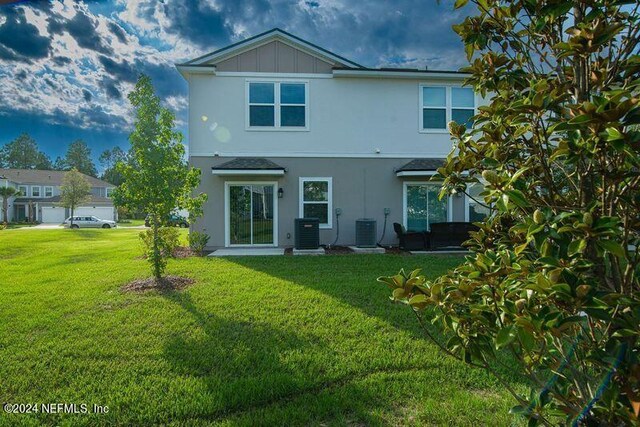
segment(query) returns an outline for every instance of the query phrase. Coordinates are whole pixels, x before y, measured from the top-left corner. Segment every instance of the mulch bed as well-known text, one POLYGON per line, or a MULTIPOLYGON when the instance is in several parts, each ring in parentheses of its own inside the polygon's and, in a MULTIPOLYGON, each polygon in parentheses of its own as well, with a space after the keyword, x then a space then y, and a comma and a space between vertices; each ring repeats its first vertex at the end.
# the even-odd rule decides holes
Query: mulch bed
POLYGON ((181 290, 195 283, 195 279, 177 276, 166 276, 158 280, 155 278, 140 279, 129 283, 121 287, 121 292, 143 292, 152 290, 156 290, 165 292, 170 291, 181 290))
POLYGON ((195 252, 191 249, 191 248, 183 246, 182 246, 175 248, 173 252, 173 256, 176 258, 186 258, 194 256, 200 256, 195 252))

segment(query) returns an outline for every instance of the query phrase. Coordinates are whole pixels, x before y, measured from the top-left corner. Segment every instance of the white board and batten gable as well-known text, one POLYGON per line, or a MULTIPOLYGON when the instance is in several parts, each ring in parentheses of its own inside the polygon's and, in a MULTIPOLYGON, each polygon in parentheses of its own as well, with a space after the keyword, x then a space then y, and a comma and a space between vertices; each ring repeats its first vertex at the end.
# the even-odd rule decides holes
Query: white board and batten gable
POLYGON ((214 72, 218 74, 241 72, 246 73, 290 73, 313 74, 331 74, 334 68, 363 68, 360 65, 277 28, 266 32, 205 55, 178 66, 179 71, 186 77, 186 73, 201 73, 214 72))

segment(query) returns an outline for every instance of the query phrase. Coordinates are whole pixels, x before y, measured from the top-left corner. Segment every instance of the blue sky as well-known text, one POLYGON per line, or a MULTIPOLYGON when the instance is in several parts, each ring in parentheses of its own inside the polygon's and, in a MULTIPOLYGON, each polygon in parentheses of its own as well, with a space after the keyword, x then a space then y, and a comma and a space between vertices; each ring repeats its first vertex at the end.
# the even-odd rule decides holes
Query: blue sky
POLYGON ((465 64, 462 45, 450 26, 461 21, 467 10, 453 11, 452 1, 418 0, 157 0, 106 0, 102 1, 31 0, 0 6, 0 145, 9 142, 25 131, 31 134, 52 159, 65 153, 68 143, 83 138, 91 146, 95 159, 104 150, 113 146, 128 147, 127 137, 132 127, 131 112, 126 96, 140 73, 151 75, 160 98, 177 113, 177 125, 187 138, 187 85, 173 65, 273 28, 278 27, 366 66, 425 67, 442 70, 457 69, 465 64))

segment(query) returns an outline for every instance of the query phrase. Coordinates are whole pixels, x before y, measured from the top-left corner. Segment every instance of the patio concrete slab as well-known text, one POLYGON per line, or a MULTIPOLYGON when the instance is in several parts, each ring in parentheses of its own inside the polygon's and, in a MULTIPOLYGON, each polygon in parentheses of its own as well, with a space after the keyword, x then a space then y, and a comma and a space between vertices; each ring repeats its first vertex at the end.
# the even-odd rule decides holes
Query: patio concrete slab
POLYGON ((438 251, 409 251, 411 254, 416 255, 439 255, 437 254, 448 255, 452 254, 459 255, 466 255, 470 253, 469 251, 465 250, 440 250, 438 251))
POLYGON ((293 251, 293 255, 323 255, 325 254, 325 250, 324 248, 310 249, 295 249, 294 247, 293 251))
POLYGON ((239 256, 273 256, 284 255, 284 248, 226 248, 216 250, 207 256, 212 257, 239 256))
POLYGON ((383 254, 386 252, 384 248, 378 247, 365 247, 349 246, 349 247, 354 253, 361 254, 383 254))

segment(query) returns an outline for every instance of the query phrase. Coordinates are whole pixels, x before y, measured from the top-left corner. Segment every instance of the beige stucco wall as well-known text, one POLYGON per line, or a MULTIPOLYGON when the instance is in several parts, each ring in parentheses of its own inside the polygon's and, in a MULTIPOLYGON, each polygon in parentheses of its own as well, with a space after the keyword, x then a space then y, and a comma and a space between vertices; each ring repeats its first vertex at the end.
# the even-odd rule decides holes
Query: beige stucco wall
MULTIPOLYGON (((383 235, 384 209, 389 208, 391 212, 388 218, 383 244, 397 244, 397 239, 392 227, 393 222, 403 223, 403 182, 412 181, 425 181, 429 178, 400 178, 396 176, 395 170, 408 162, 408 159, 308 158, 268 158, 287 170, 284 176, 214 176, 211 172, 212 167, 231 159, 221 157, 191 157, 191 164, 202 171, 201 184, 197 191, 208 193, 208 200, 204 207, 204 216, 193 225, 195 231, 203 231, 211 236, 209 243, 211 249, 225 246, 225 181, 275 181, 284 192, 283 199, 275 199, 278 204, 278 245, 284 247, 294 246, 294 219, 299 217, 299 177, 331 177, 333 182, 333 209, 341 208, 339 245, 350 245, 355 243, 355 220, 364 217, 377 219, 378 240, 383 235)), ((465 203, 464 196, 456 196, 451 199, 452 221, 465 221, 465 203)), ((335 240, 337 228, 334 211, 333 228, 320 230, 320 244, 331 244, 335 240)))

